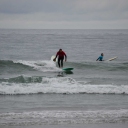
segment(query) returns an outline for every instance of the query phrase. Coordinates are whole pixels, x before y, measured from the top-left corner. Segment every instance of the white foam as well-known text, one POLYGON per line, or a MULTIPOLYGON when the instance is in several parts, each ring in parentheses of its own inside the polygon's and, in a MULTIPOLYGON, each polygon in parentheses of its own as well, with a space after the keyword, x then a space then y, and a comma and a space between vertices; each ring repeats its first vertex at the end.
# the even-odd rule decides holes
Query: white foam
POLYGON ((41 61, 43 60, 39 61, 30 61, 20 60, 18 61, 14 61, 14 63, 21 63, 21 64, 29 66, 39 71, 45 72, 50 71, 60 71, 62 70, 56 67, 56 63, 50 60, 45 60, 41 61))
POLYGON ((123 109, 119 110, 105 110, 87 111, 82 111, 78 110, 76 111, 72 111, 60 110, 62 111, 56 110, 51 110, 37 111, 31 112, 13 113, 0 113, 0 119, 1 125, 21 125, 38 124, 85 124, 85 123, 87 124, 92 123, 90 124, 99 123, 117 123, 123 122, 128 123, 128 110, 126 109, 123 109))
POLYGON ((29 94, 46 93, 57 93, 68 94, 87 93, 91 94, 89 93, 110 94, 128 94, 128 86, 126 85, 116 86, 118 85, 92 85, 85 82, 81 83, 80 81, 80 83, 69 77, 63 77, 51 78, 43 77, 41 83, 12 83, 4 82, 0 83, 0 94, 29 94))

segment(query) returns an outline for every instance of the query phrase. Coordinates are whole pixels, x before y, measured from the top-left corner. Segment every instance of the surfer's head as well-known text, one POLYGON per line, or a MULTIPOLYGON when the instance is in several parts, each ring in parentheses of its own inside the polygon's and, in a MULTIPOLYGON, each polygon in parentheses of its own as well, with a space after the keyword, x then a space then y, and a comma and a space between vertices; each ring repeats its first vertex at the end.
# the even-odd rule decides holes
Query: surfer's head
POLYGON ((61 50, 63 49, 59 49, 59 52, 63 51, 61 50))
POLYGON ((102 54, 101 52, 101 56, 104 56, 103 52, 102 54))

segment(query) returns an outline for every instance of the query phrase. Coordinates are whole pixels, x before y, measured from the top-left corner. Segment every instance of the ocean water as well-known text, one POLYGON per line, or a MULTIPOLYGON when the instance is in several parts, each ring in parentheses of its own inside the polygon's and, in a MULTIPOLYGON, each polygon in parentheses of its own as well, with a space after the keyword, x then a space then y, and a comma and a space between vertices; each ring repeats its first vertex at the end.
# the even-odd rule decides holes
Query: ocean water
POLYGON ((26 30, 0 29, 0 127, 23 127, 21 128, 29 127, 44 126, 53 127, 74 126, 79 127, 80 125, 84 125, 107 124, 121 124, 121 127, 128 125, 128 30, 26 30), (56 54, 56 53, 61 47, 67 55, 67 62, 64 62, 64 67, 72 67, 75 69, 70 72, 65 72, 58 68, 57 64, 51 60, 51 56, 56 54), (104 60, 107 60, 102 62, 95 61, 103 51, 104 55, 104 60), (115 56, 119 57, 112 61, 106 61, 115 56), (61 77, 57 76, 62 73, 61 77))

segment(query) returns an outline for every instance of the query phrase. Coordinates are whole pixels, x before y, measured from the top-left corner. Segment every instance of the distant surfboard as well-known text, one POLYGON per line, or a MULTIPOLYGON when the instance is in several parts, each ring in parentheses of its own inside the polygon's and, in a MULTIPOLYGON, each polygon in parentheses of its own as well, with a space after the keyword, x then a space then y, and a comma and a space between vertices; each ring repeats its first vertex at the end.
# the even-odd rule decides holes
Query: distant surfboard
POLYGON ((109 59, 106 61, 111 61, 116 59, 118 57, 114 57, 109 59))

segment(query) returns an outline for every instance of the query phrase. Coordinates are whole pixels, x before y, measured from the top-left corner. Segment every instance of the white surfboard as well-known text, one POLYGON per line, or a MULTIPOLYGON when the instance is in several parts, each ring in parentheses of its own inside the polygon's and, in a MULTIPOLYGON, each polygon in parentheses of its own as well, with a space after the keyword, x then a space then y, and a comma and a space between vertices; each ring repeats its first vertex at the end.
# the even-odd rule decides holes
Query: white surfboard
MULTIPOLYGON (((51 55, 51 57, 52 62, 55 57, 54 54, 52 57, 51 55)), ((55 62, 59 61, 58 60, 56 57, 56 61, 53 62, 55 62)))
POLYGON ((51 55, 51 57, 52 62, 55 57, 54 54, 52 57, 51 55))
POLYGON ((116 59, 118 57, 114 57, 109 59, 106 61, 111 61, 116 59))

